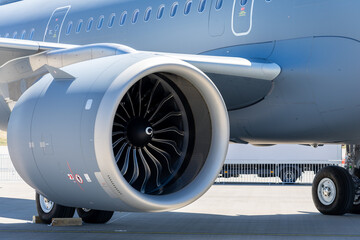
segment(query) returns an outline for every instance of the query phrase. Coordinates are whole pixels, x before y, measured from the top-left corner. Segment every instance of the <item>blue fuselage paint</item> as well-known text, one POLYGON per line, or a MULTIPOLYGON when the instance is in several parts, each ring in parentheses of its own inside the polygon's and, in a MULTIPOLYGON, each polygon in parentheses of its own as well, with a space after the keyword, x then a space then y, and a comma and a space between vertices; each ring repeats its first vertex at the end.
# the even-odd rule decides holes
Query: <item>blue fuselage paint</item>
POLYGON ((219 1, 215 0, 171 1, 158 0, 148 1, 141 0, 73 1, 56 0, 56 1, 27 0, 0 6, 0 37, 11 37, 72 44, 109 43, 120 43, 138 50, 240 57, 275 62, 281 66, 282 72, 273 82, 271 86, 256 87, 250 79, 242 79, 244 84, 234 89, 233 80, 215 75, 213 80, 220 90, 229 108, 232 140, 261 144, 280 143, 360 143, 360 98, 359 89, 360 63, 357 58, 360 54, 360 33, 357 29, 357 24, 360 20, 358 12, 360 5, 359 0, 345 0, 340 2, 333 0, 249 0, 219 1), (254 104, 247 103, 237 92, 246 91, 248 86, 253 97, 257 94, 256 89, 263 87, 268 95, 252 99, 254 104), (34 30, 33 36, 29 35, 34 30))

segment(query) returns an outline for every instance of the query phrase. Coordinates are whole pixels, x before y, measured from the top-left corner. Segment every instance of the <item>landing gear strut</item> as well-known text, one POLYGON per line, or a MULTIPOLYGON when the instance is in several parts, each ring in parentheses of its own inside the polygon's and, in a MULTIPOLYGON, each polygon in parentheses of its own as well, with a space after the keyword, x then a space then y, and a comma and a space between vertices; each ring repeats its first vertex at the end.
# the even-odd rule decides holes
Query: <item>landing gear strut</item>
POLYGON ((319 171, 314 180, 312 188, 312 195, 315 206, 322 213, 328 215, 342 215, 348 212, 359 214, 360 212, 360 145, 347 145, 346 150, 347 154, 344 168, 336 166, 328 166, 319 171))
POLYGON ((354 186, 354 199, 353 203, 348 212, 355 214, 360 214, 360 145, 347 145, 346 148, 347 155, 346 156, 345 167, 348 171, 351 174, 354 186))

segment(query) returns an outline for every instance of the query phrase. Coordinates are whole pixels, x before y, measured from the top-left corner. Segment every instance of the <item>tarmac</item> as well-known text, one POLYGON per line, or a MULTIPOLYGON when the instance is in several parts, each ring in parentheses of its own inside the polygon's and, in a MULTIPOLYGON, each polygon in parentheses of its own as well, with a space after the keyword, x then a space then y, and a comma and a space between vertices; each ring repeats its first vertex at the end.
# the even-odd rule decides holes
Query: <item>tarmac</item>
POLYGON ((194 239, 280 239, 360 239, 360 216, 349 214, 342 216, 324 216, 317 211, 312 202, 311 195, 311 186, 307 185, 214 185, 202 198, 186 207, 175 211, 162 213, 135 213, 117 212, 107 224, 86 224, 74 227, 56 227, 43 224, 33 224, 31 221, 36 212, 34 197, 34 190, 21 181, 15 182, 0 182, 0 239, 89 239, 122 239, 131 240, 194 239))

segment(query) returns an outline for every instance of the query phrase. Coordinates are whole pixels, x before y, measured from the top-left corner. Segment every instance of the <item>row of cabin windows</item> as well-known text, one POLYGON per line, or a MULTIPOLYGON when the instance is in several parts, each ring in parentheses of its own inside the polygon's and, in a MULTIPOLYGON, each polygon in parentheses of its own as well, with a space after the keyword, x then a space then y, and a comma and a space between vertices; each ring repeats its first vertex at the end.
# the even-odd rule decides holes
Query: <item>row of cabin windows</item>
MULTIPOLYGON (((35 34, 35 29, 32 29, 29 34, 27 39, 26 36, 27 33, 25 29, 22 32, 19 39, 24 39, 33 40, 34 32, 35 34)), ((174 2, 171 7, 170 13, 170 17, 174 17, 177 13, 179 4, 178 2, 174 2)), ((188 15, 190 13, 193 2, 192 0, 188 0, 185 5, 184 10, 184 15, 188 15)), ((162 19, 165 9, 165 5, 163 4, 159 6, 156 16, 158 20, 162 19)), ((198 8, 198 12, 200 13, 204 12, 206 6, 207 0, 200 0, 198 8)), ((128 13, 129 12, 125 11, 121 14, 119 24, 121 26, 125 25, 128 13)), ((152 8, 148 7, 145 12, 144 17, 144 21, 148 22, 150 18, 152 12, 152 8)), ((139 16, 140 10, 136 9, 133 13, 131 23, 135 24, 137 21, 139 16)), ((96 28, 99 30, 103 27, 105 16, 101 15, 98 20, 96 28)), ((87 32, 91 31, 95 19, 91 17, 87 22, 86 27, 87 32)), ((108 23, 108 27, 112 28, 115 22, 116 16, 114 12, 110 17, 108 23)), ((77 23, 76 33, 79 33, 81 30, 84 22, 81 18, 77 23)), ((215 6, 216 10, 220 10, 223 4, 223 0, 217 0, 215 6)), ((73 24, 72 20, 68 24, 66 34, 69 35, 71 31, 73 24)), ((0 33, 0 37, 9 38, 11 33, 6 33, 3 37, 0 33)), ((18 38, 18 32, 14 32, 11 38, 18 38)))
POLYGON ((22 31, 21 34, 17 34, 19 33, 16 31, 11 35, 10 33, 7 33, 2 36, 0 33, 0 37, 7 38, 20 39, 25 40, 25 39, 29 40, 33 40, 34 35, 35 31, 35 29, 31 29, 30 33, 31 34, 27 35, 27 31, 25 30, 22 31))
MULTIPOLYGON (((163 4, 159 6, 156 15, 156 20, 160 20, 164 17, 165 5, 163 4)), ((174 17, 177 13, 179 6, 179 2, 174 2, 171 7, 170 12, 170 17, 174 17)), ((188 15, 190 12, 193 4, 193 0, 188 0, 185 5, 184 10, 184 15, 188 15)), ((121 26, 125 25, 128 16, 128 12, 124 11, 120 16, 119 25, 121 26)), ((97 20, 96 29, 101 30, 104 24, 105 16, 101 15, 97 20)), ((94 24, 94 18, 90 17, 87 22, 85 28, 86 32, 90 32, 94 24)), ((207 0, 200 0, 200 2, 197 9, 199 13, 203 13, 206 7, 207 0)), ((151 14, 153 10, 150 6, 145 10, 144 17, 144 21, 147 22, 150 20, 151 14)), ((116 13, 112 13, 108 21, 107 26, 108 28, 112 28, 114 25, 116 17, 116 13)), ((136 9, 132 14, 131 23, 134 24, 138 21, 140 10, 136 9)), ((75 31, 76 33, 80 32, 84 23, 83 19, 80 19, 77 24, 75 31)), ((215 10, 220 10, 223 5, 223 0, 217 0, 215 6, 215 10)), ((70 21, 67 26, 66 33, 68 35, 70 34, 74 23, 70 21)))

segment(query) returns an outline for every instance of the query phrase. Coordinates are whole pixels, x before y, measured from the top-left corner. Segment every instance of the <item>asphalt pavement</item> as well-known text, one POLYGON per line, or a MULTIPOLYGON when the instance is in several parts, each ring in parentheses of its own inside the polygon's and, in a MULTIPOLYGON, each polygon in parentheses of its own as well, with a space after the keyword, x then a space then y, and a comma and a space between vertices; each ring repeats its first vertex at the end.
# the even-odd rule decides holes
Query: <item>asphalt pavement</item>
POLYGON ((32 216, 36 214, 34 190, 21 181, 15 182, 0 182, 0 239, 98 239, 124 239, 153 240, 169 239, 173 240, 182 239, 271 239, 360 239, 360 216, 349 214, 342 216, 325 216, 317 212, 312 202, 310 185, 214 185, 202 198, 190 205, 176 211, 161 213, 135 213, 117 212, 107 224, 86 224, 74 227, 57 227, 31 223, 32 216))

